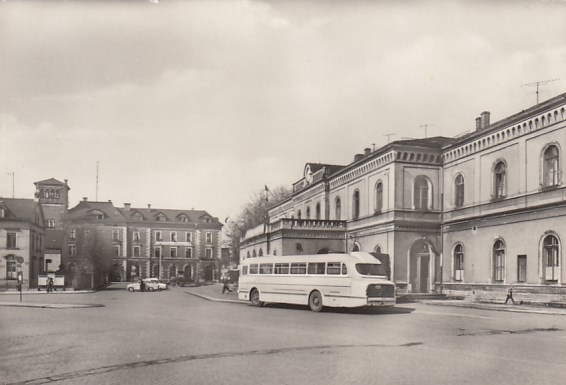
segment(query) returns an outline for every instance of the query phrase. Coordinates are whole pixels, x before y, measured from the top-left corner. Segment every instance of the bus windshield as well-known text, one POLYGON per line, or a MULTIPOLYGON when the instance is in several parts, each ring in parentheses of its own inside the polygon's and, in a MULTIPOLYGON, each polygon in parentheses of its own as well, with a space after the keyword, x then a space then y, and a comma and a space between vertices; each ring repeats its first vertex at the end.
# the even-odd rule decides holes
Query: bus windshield
POLYGON ((361 275, 374 276, 385 276, 386 274, 385 270, 383 265, 379 264, 361 263, 355 264, 357 272, 361 274, 361 275))

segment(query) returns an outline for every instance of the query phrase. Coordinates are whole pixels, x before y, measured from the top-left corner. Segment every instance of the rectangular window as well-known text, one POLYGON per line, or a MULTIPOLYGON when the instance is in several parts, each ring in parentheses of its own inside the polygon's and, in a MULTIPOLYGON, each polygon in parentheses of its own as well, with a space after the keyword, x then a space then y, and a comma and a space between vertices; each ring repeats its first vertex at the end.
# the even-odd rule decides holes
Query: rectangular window
POLYGON ((517 258, 517 275, 518 273, 517 280, 519 282, 526 282, 527 278, 527 256, 525 255, 518 255, 517 258))
POLYGON ((341 271, 341 264, 337 262, 331 262, 327 263, 327 274, 330 275, 340 275, 341 271))
POLYGON ((17 261, 11 259, 6 261, 6 278, 9 279, 17 279, 17 261))
POLYGON ((248 266, 243 266, 242 271, 242 275, 247 275, 248 273, 248 266))
POLYGON ((192 242, 192 233, 190 232, 186 232, 186 242, 192 242))
POLYGON ((318 275, 325 274, 325 263, 309 263, 308 266, 308 274, 314 274, 318 275))
POLYGON ((258 264, 251 264, 249 269, 249 273, 252 274, 258 274, 258 264))
POLYGON ((177 247, 171 247, 170 252, 170 257, 173 258, 177 258, 177 247))
POLYGON ((177 242, 177 233, 175 232, 171 232, 170 237, 171 242, 177 242))
POLYGON ((206 243, 212 243, 212 234, 211 232, 207 232, 206 235, 206 243))
POLYGON ((161 257, 161 247, 155 247, 154 252, 155 257, 157 258, 161 257))
POLYGON ((140 257, 141 255, 141 247, 139 246, 134 246, 133 249, 133 256, 136 257, 140 257))
POLYGON ((289 274, 289 264, 287 263, 277 263, 276 265, 275 263, 274 272, 276 274, 289 274))
POLYGON ((188 258, 192 258, 192 248, 190 247, 186 247, 185 252, 185 257, 188 258))
POLYGON ((205 257, 208 258, 212 258, 212 248, 206 248, 205 251, 205 257))
POLYGON ((155 239, 156 241, 160 241, 164 240, 162 238, 162 232, 160 231, 156 231, 155 234, 155 239))
POLYGON ((272 274, 273 272, 273 264, 260 264, 259 269, 260 274, 272 274))
POLYGON ((119 239, 119 230, 117 229, 113 229, 112 232, 112 237, 113 241, 118 241, 119 239))
POLYGON ((72 244, 70 244, 69 246, 68 244, 69 257, 75 257, 76 255, 76 245, 72 244))
POLYGON ((76 229, 71 229, 69 232, 69 236, 70 240, 75 240, 76 238, 76 229))
POLYGON ((113 256, 115 257, 119 257, 120 255, 120 246, 118 245, 114 245, 113 248, 113 256))
POLYGON ((136 242, 140 242, 141 240, 140 233, 139 231, 135 231, 134 233, 133 231, 133 241, 136 242))
POLYGON ((8 232, 7 235, 7 240, 6 247, 9 249, 13 249, 17 248, 17 234, 14 232, 8 232))
POLYGON ((292 274, 306 274, 306 263, 291 263, 290 272, 292 274))

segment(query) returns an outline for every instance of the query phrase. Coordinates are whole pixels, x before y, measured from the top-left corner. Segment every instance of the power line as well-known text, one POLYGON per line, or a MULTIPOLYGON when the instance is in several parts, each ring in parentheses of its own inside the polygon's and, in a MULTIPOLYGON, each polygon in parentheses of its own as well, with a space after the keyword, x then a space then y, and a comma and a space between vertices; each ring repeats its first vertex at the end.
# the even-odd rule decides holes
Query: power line
POLYGON ((553 82, 561 79, 557 78, 556 79, 552 79, 546 80, 523 84, 520 86, 536 86, 536 104, 539 104, 539 86, 541 85, 545 85, 551 82, 553 82))

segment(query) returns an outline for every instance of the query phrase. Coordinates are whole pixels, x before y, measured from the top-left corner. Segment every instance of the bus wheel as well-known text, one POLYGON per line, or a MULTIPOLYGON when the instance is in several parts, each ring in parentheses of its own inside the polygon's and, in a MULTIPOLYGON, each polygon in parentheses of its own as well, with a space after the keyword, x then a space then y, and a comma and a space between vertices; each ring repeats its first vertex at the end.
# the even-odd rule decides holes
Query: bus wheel
POLYGON ((263 302, 261 300, 260 302, 259 293, 257 289, 253 289, 251 293, 250 294, 250 301, 252 305, 256 307, 260 307, 263 306, 263 302))
POLYGON ((322 297, 320 293, 321 292, 315 291, 310 294, 309 299, 309 309, 315 312, 319 312, 321 311, 323 307, 322 302, 322 297))

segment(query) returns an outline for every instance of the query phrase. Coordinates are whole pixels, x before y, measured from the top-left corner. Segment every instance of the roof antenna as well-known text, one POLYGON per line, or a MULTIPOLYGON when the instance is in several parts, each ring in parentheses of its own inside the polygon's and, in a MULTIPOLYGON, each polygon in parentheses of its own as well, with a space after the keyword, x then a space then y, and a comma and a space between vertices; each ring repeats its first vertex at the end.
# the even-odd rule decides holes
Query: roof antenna
POLYGON ((427 138, 427 131, 428 127, 430 127, 433 125, 427 124, 425 123, 424 125, 420 125, 421 128, 424 128, 425 132, 424 138, 427 138))
POLYGON ((396 135, 395 133, 390 133, 383 135, 387 137, 388 145, 390 142, 390 137, 396 135))
POLYGON ((540 81, 532 82, 533 83, 522 84, 522 86, 536 86, 536 92, 535 90, 536 96, 536 103, 538 106, 539 102, 539 86, 541 85, 545 85, 551 82, 553 82, 561 79, 557 78, 556 79, 552 79, 540 81))

